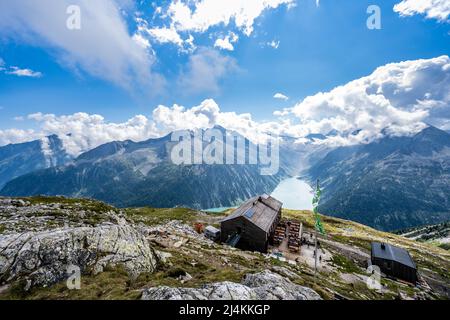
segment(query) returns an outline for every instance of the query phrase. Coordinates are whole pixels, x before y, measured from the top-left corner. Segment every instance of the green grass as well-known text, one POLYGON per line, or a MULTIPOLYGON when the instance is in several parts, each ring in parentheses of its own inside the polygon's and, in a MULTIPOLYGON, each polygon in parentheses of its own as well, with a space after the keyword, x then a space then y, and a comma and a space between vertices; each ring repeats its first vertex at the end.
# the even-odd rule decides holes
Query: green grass
POLYGON ((131 280, 126 271, 119 267, 117 268, 106 268, 104 272, 94 276, 82 276, 81 281, 81 286, 80 290, 69 290, 65 282, 61 282, 49 288, 36 288, 32 289, 28 292, 23 291, 24 283, 20 281, 13 284, 8 291, 0 295, 0 300, 100 300, 126 300, 139 298, 141 294, 140 288, 144 284, 141 279, 131 280))
POLYGON ((125 211, 128 217, 132 220, 138 222, 142 222, 147 225, 151 226, 165 223, 173 220, 177 220, 187 224, 191 224, 197 221, 198 215, 198 211, 192 209, 184 208, 172 208, 168 209, 154 208, 145 207, 141 208, 126 209, 125 211))
POLYGON ((151 286, 166 285, 170 286, 199 287, 205 284, 224 281, 240 282, 245 272, 237 271, 233 264, 238 264, 243 268, 241 257, 235 257, 227 256, 229 259, 229 265, 223 266, 219 254, 206 251, 201 252, 202 257, 196 256, 189 253, 184 254, 176 250, 169 250, 172 256, 169 260, 171 265, 167 264, 161 266, 157 273, 152 276, 149 283, 151 286), (182 284, 175 278, 182 272, 189 273, 193 278, 189 281, 182 284))
POLYGON ((367 239, 358 238, 356 237, 352 237, 335 234, 333 234, 333 240, 339 242, 343 244, 345 244, 358 247, 367 250, 365 251, 370 251, 371 249, 371 241, 367 239))

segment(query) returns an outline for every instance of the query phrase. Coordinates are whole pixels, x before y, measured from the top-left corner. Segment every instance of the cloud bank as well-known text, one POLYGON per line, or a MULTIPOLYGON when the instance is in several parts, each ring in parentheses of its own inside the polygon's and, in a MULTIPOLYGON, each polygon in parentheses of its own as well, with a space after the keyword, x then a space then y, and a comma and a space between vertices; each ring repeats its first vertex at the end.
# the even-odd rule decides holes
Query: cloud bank
POLYGON ((170 107, 161 105, 154 109, 151 117, 138 115, 122 123, 107 122, 102 116, 82 113, 60 116, 38 113, 27 116, 28 120, 36 123, 39 129, 35 130, 22 130, 16 129, 0 130, 0 145, 38 139, 51 134, 56 134, 61 137, 67 150, 74 155, 110 141, 131 139, 137 141, 164 135, 174 130, 204 128, 220 125, 228 129, 237 131, 255 142, 261 141, 267 133, 297 137, 301 141, 311 133, 327 134, 333 130, 338 133, 321 142, 336 145, 345 145, 369 142, 386 134, 393 135, 411 135, 431 124, 446 130, 450 129, 450 59, 447 55, 431 59, 408 61, 389 64, 378 68, 370 75, 350 82, 327 92, 320 92, 303 100, 292 107, 277 112, 273 120, 264 122, 255 120, 250 113, 223 112, 215 101, 211 99, 204 100, 200 105, 188 108, 176 104, 170 107))
POLYGON ((379 68, 370 75, 336 88, 328 92, 321 92, 313 96, 308 97, 291 108, 280 111, 277 115, 288 116, 294 116, 302 129, 302 136, 305 132, 327 134, 331 129, 344 133, 359 131, 358 135, 353 135, 345 142, 352 143, 369 140, 380 135, 383 130, 388 128, 391 134, 398 135, 410 134, 418 131, 428 123, 440 126, 450 118, 450 60, 448 56, 443 56, 432 59, 409 61, 389 64, 379 68))

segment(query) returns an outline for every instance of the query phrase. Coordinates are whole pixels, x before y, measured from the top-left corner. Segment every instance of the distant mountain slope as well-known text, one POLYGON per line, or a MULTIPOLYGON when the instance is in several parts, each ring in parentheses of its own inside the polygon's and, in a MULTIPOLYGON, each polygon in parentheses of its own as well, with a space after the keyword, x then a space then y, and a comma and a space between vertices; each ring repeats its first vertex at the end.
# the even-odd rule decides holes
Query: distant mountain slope
POLYGON ((412 228, 400 230, 394 233, 411 239, 422 242, 429 242, 447 250, 450 250, 450 221, 443 223, 412 228))
POLYGON ((309 180, 314 181, 319 178, 324 188, 324 192, 320 207, 322 213, 356 221, 384 230, 393 230, 421 225, 438 223, 450 219, 450 135, 446 132, 433 127, 429 127, 412 137, 386 137, 370 144, 339 148, 331 152, 308 171, 309 180))
POLYGON ((128 141, 107 143, 81 155, 69 165, 34 172, 15 179, 6 185, 0 193, 4 195, 25 196, 41 194, 46 195, 63 195, 73 197, 87 197, 101 200, 120 207, 149 205, 156 207, 188 206, 195 208, 209 208, 235 205, 253 195, 272 192, 281 179, 285 174, 283 168, 275 176, 264 176, 260 174, 261 167, 257 165, 175 165, 170 160, 170 153, 175 143, 170 141, 170 135, 159 139, 152 139, 139 143, 128 141))
POLYGON ((0 189, 9 181, 17 177, 31 172, 37 170, 59 165, 62 165, 69 161, 71 158, 65 151, 63 147, 62 142, 55 134, 46 138, 29 142, 17 144, 12 144, 0 147, 0 189))

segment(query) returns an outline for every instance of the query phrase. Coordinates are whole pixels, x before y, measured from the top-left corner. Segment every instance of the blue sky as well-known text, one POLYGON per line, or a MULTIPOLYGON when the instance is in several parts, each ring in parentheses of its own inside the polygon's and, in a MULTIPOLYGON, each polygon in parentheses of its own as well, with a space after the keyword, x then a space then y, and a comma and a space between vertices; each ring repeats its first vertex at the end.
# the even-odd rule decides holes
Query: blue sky
MULTIPOLYGON (((45 16, 39 23, 39 13, 35 13, 37 22, 15 28, 0 24, 0 57, 4 62, 4 72, 0 72, 0 130, 14 128, 21 129, 34 128, 36 123, 26 120, 27 115, 38 112, 65 115, 81 112, 102 115, 107 121, 123 122, 138 114, 149 116, 158 105, 171 106, 175 103, 190 108, 209 98, 214 99, 222 112, 251 113, 254 121, 272 120, 274 111, 294 106, 305 98, 371 74, 378 67, 391 63, 409 60, 429 59, 449 54, 450 25, 447 21, 422 14, 403 16, 393 10, 400 0, 367 1, 363 0, 321 0, 317 7, 315 0, 280 0, 278 4, 264 10, 256 16, 250 33, 232 21, 209 26, 206 31, 178 28, 178 33, 183 40, 193 35, 195 48, 171 43, 164 43, 146 34, 149 45, 146 49, 153 62, 136 67, 134 71, 147 68, 151 69, 151 79, 141 83, 139 77, 131 79, 130 86, 108 78, 108 69, 92 72, 89 68, 92 64, 84 65, 65 52, 69 45, 61 46, 36 26, 45 25, 45 16), (381 9, 382 30, 369 30, 366 26, 368 5, 377 4, 381 9), (224 50, 214 46, 216 40, 232 33, 239 38, 233 44, 234 51, 224 50), (203 59, 207 54, 210 59, 200 60, 211 65, 211 70, 191 72, 194 59, 203 59), (18 76, 9 71, 20 70, 39 72, 38 76, 18 76), (198 72, 211 72, 216 74, 203 84, 198 72), (288 96, 289 100, 274 99, 273 95, 278 92, 288 96), (28 28, 26 37, 19 34, 20 28, 28 28), (24 117, 26 121, 18 121, 16 117, 24 117), (278 44, 277 48, 270 46, 270 42, 278 44), (222 65, 222 70, 216 70, 217 65, 222 65)), ((162 1, 100 0, 123 8, 120 16, 130 37, 138 31, 137 17, 144 19, 147 29, 167 27, 174 22, 156 11, 157 6, 164 12, 172 2, 162 1)), ((20 7, 21 0, 17 5, 8 2, 3 9, 26 17, 27 11, 20 7)), ((84 8, 81 1, 71 1, 75 3, 80 2, 82 15, 84 8)), ((66 17, 59 12, 62 18, 58 20, 64 22, 66 17)), ((106 30, 115 33, 114 26, 106 30)), ((195 9, 195 4, 190 3, 190 8, 195 9)), ((95 46, 95 41, 88 46, 95 46)))

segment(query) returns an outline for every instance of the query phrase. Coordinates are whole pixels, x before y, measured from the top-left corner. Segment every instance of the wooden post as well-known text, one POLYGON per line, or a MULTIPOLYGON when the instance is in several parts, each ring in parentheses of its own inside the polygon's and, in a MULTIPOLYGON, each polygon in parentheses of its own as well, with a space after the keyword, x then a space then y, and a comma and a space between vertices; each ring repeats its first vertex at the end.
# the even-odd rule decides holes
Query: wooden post
POLYGON ((303 224, 301 221, 300 225, 299 234, 299 238, 301 241, 302 237, 303 229, 303 224))
POLYGON ((315 258, 314 256, 315 260, 315 264, 314 277, 314 284, 316 284, 317 272, 318 257, 317 242, 317 230, 315 230, 315 248, 314 252, 315 258))
POLYGON ((299 254, 301 253, 302 241, 303 225, 302 221, 300 224, 299 235, 299 242, 300 240, 299 249, 299 254))

